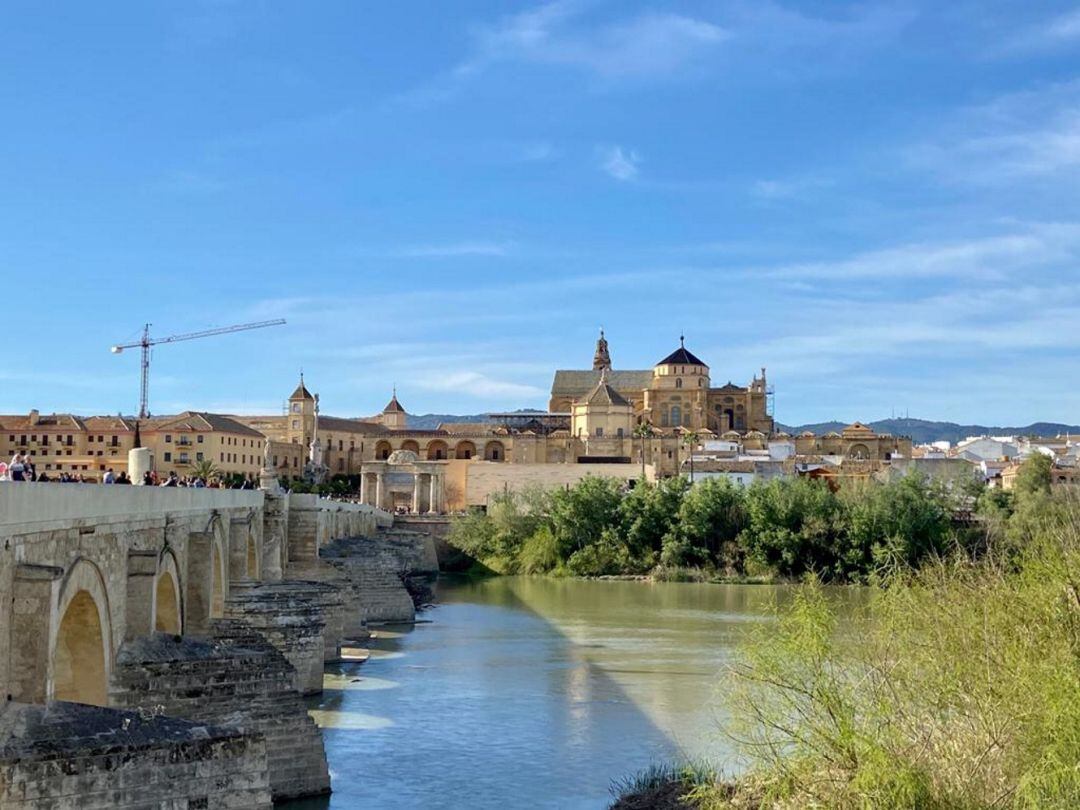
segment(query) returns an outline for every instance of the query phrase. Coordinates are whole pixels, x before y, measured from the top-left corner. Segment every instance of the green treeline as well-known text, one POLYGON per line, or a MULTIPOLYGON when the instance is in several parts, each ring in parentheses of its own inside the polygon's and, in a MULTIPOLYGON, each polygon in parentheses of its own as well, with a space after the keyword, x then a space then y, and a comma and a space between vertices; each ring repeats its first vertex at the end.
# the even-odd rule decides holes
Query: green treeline
POLYGON ((924 559, 979 544, 980 533, 956 524, 956 515, 976 509, 1006 509, 1010 497, 984 491, 978 484, 954 491, 916 474, 891 482, 845 486, 835 493, 823 482, 802 478, 783 478, 740 487, 724 479, 708 479, 691 486, 684 476, 626 489, 612 479, 590 477, 567 489, 504 494, 494 499, 486 513, 475 512, 458 520, 452 529, 451 543, 498 573, 547 573, 586 576, 651 573, 659 577, 675 577, 692 572, 707 576, 759 578, 799 578, 810 572, 827 581, 863 581, 881 567, 918 566, 924 559))

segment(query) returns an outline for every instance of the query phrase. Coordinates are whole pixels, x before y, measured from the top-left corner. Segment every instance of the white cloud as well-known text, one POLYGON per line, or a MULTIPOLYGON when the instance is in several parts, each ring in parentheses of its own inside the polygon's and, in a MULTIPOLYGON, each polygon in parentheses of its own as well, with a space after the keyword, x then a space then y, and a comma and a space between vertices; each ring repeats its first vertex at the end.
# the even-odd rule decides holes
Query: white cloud
POLYGON ((601 169, 614 178, 621 181, 635 180, 639 172, 638 165, 641 157, 633 150, 625 150, 620 146, 616 145, 601 149, 601 160, 600 165, 601 169))
POLYGON ((477 51, 473 57, 458 67, 455 73, 459 76, 473 75, 498 62, 527 62, 576 68, 606 79, 653 77, 669 75, 691 64, 729 36, 723 28, 712 23, 672 13, 652 12, 622 21, 592 24, 582 18, 582 5, 562 0, 503 18, 494 24, 478 29, 476 36, 477 51))

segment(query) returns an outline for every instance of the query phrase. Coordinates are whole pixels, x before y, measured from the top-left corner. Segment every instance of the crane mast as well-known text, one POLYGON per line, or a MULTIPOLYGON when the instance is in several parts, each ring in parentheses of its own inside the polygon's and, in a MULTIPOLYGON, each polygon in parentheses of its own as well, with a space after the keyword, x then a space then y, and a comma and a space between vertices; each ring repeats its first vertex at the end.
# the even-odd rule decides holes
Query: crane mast
POLYGON ((150 335, 151 323, 145 323, 141 340, 131 343, 113 345, 110 350, 117 355, 127 349, 137 347, 141 349, 141 374, 139 420, 149 417, 148 402, 148 393, 151 346, 182 341, 286 324, 284 319, 271 320, 228 326, 152 339, 150 335))

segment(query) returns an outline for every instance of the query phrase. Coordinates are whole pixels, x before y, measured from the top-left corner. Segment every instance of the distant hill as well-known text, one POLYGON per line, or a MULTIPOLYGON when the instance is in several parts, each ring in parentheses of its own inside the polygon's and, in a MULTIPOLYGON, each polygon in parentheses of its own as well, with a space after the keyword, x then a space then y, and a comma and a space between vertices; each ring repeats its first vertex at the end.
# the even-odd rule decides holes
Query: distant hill
MULTIPOLYGON (((1039 421, 1023 427, 1007 427, 952 423, 909 418, 877 420, 866 424, 876 432, 909 437, 917 443, 927 443, 935 441, 947 441, 955 443, 969 436, 988 435, 1024 435, 1053 436, 1063 433, 1080 433, 1080 426, 1039 421)), ((794 426, 777 426, 794 435, 806 431, 821 434, 831 431, 839 431, 846 426, 843 422, 834 421, 794 426)))
POLYGON ((441 422, 488 422, 486 414, 463 415, 451 414, 427 414, 419 415, 407 414, 407 424, 409 428, 424 430, 435 429, 441 422))
MULTIPOLYGON (((452 414, 425 414, 421 415, 407 414, 407 427, 424 430, 435 429, 442 422, 487 422, 489 416, 485 413, 468 415, 452 414)), ((537 413, 536 409, 518 409, 509 413, 537 413)))
MULTIPOLYGON (((1080 434, 1080 426, 1048 422, 1038 422, 1022 427, 1006 427, 956 423, 909 418, 877 420, 866 424, 877 432, 910 437, 917 443, 927 443, 935 441, 947 441, 955 443, 969 436, 986 435, 1034 435, 1051 437, 1063 433, 1080 434)), ((409 427, 419 429, 433 429, 443 422, 484 422, 488 420, 487 414, 462 415, 458 414, 435 414, 411 415, 407 416, 409 427)), ((839 431, 849 423, 831 421, 796 426, 778 425, 778 428, 794 435, 808 430, 818 435, 833 431, 839 431)), ((530 409, 521 409, 515 413, 527 413, 530 409)))

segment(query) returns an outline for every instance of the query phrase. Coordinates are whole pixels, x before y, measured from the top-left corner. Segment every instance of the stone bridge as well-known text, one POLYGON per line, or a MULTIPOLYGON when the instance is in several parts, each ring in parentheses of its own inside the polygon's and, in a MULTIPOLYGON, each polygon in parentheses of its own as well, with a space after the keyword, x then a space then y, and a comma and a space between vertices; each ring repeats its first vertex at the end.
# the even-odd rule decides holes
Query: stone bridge
POLYGON ((363 628, 364 567, 342 557, 339 543, 331 561, 321 560, 319 551, 347 539, 352 554, 364 557, 364 540, 391 526, 391 516, 370 506, 267 491, 2 483, 0 495, 0 689, 7 700, 0 712, 0 807, 119 807, 144 805, 258 807, 279 799, 330 791, 321 737, 307 715, 300 695, 321 690, 323 661, 337 659, 342 640, 363 628))

